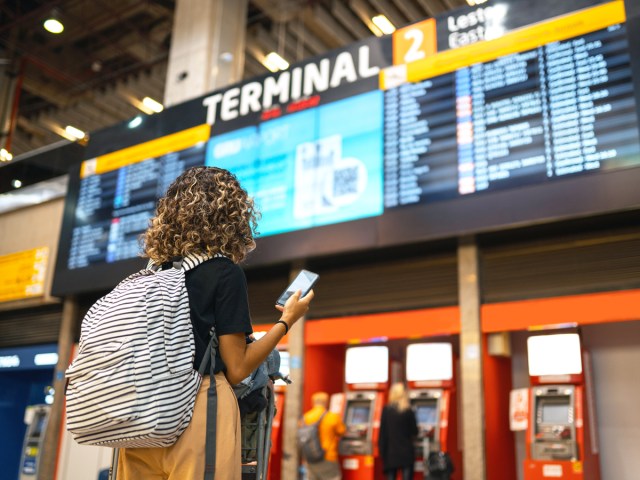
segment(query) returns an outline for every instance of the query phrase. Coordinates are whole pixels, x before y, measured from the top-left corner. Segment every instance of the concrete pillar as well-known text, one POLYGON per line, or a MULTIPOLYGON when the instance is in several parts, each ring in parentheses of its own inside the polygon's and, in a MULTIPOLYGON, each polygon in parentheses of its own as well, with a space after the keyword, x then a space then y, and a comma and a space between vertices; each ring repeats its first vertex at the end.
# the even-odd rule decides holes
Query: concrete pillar
MULTIPOLYGON (((288 334, 288 349, 290 357, 290 376, 292 383, 286 387, 283 427, 283 451, 281 477, 285 479, 297 479, 300 460, 296 435, 298 422, 302 414, 303 398, 304 348, 305 326, 305 318, 301 318, 294 326, 288 334)), ((290 282, 294 279, 300 269, 304 268, 302 264, 294 264, 290 273, 290 282)))
POLYGON ((482 364, 482 338, 480 318, 480 307, 481 303, 479 273, 478 249, 473 238, 465 238, 460 240, 458 248, 458 268, 459 302, 461 314, 460 349, 461 380, 460 384, 461 390, 463 467, 465 480, 486 480, 485 445, 484 402, 482 364))
POLYGON ((245 35, 248 0, 177 0, 175 13, 164 98, 164 105, 169 106, 184 102, 230 84, 241 80, 244 66, 245 35))
POLYGON ((58 361, 55 369, 53 386, 55 394, 50 416, 45 433, 44 449, 40 461, 37 478, 39 480, 51 480, 55 478, 56 465, 64 407, 65 371, 69 364, 74 341, 74 333, 79 322, 78 313, 78 305, 75 297, 66 297, 64 301, 58 346, 58 361))

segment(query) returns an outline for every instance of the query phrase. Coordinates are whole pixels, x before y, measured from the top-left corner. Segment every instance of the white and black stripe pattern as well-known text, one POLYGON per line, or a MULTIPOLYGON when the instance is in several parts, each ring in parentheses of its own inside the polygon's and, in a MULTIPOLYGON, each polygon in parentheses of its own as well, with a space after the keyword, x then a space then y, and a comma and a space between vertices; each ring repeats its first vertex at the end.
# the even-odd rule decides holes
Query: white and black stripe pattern
POLYGON ((78 443, 119 448, 128 447, 162 447, 172 445, 187 427, 192 417, 196 394, 201 384, 201 377, 193 367, 195 349, 184 272, 212 257, 192 256, 183 260, 182 267, 164 270, 144 269, 126 278, 90 308, 82 322, 79 354, 66 371, 68 382, 66 394, 67 428, 78 443))

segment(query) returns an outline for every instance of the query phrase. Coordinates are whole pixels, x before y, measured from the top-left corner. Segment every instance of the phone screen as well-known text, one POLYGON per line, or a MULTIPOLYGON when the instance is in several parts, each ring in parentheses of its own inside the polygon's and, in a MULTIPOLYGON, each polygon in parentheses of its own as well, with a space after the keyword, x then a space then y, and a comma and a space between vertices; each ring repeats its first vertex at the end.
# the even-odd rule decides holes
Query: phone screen
POLYGON ((318 274, 305 270, 302 270, 293 281, 281 295, 276 302, 279 305, 284 305, 289 297, 298 290, 302 290, 302 296, 306 295, 313 286, 319 277, 318 274))

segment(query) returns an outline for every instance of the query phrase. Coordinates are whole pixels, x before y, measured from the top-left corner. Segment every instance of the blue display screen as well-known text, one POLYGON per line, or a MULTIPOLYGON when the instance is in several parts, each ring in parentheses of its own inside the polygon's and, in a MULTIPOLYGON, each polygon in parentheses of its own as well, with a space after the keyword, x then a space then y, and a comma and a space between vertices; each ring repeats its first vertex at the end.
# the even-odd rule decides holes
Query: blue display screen
POLYGON ((234 173, 247 191, 254 199, 262 215, 258 228, 261 236, 265 236, 297 230, 381 215, 383 211, 383 93, 378 90, 310 109, 217 136, 213 135, 207 146, 206 165, 224 168, 234 173))
POLYGON ((418 424, 423 425, 435 425, 437 422, 437 409, 435 404, 423 405, 425 404, 416 406, 416 415, 418 424))
POLYGON ((367 406, 352 406, 349 411, 347 423, 350 425, 361 425, 369 423, 370 408, 367 406))

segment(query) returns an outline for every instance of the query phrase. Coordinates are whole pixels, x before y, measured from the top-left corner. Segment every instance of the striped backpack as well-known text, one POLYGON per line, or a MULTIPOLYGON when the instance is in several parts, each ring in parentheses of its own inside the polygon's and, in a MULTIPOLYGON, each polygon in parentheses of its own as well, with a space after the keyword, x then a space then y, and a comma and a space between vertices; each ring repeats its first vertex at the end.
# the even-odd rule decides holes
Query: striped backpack
MULTIPOLYGON (((197 392, 201 384, 201 375, 193 367, 195 348, 184 273, 210 258, 189 256, 173 264, 174 268, 159 270, 150 263, 147 268, 129 276, 90 308, 82 322, 79 352, 66 372, 67 383, 66 396, 67 429, 79 444, 96 445, 118 448, 129 447, 163 447, 172 445, 187 427, 192 417, 197 392)), ((206 369, 205 361, 214 355, 208 350, 200 372, 206 369)), ((218 346, 212 341, 209 349, 218 346)))

